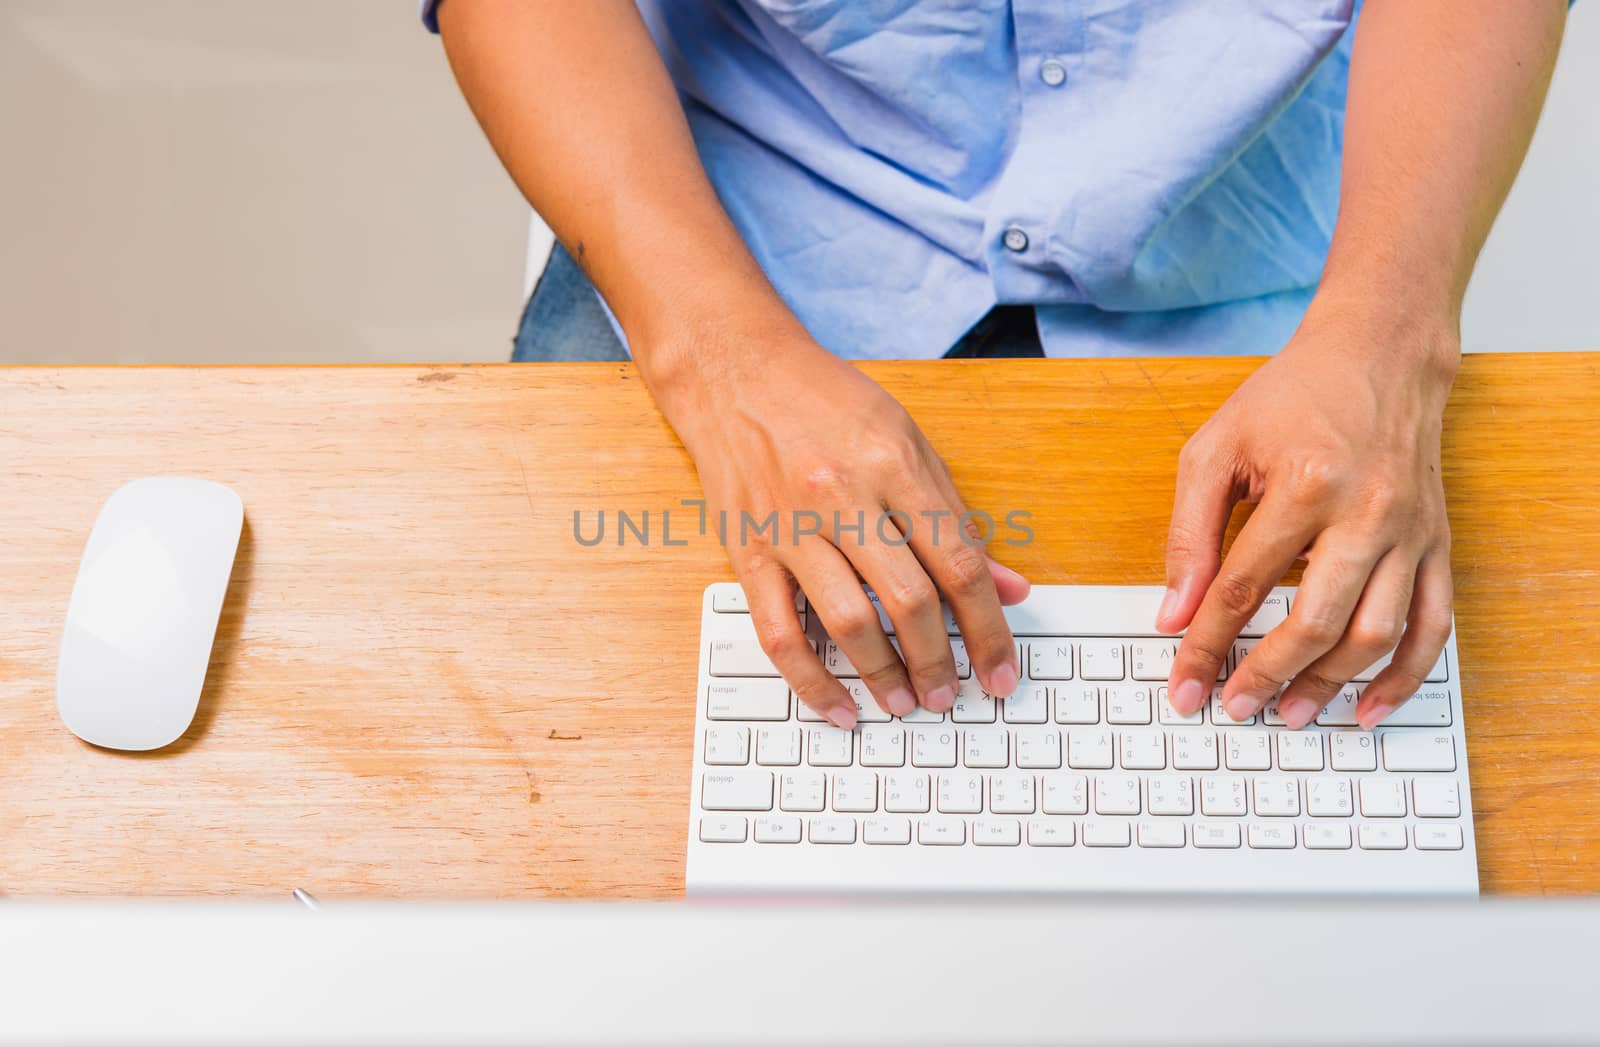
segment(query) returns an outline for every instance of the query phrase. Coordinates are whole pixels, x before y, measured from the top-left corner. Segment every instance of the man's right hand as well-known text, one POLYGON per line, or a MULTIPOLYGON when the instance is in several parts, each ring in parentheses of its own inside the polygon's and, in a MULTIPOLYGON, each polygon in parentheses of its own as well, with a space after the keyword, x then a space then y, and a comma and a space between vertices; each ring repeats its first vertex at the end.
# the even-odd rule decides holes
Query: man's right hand
POLYGON ((952 708, 959 683, 939 601, 948 601, 980 685, 1000 698, 1012 694, 1019 679, 1018 653, 1001 608, 1027 596, 1028 581, 988 557, 976 533, 961 530, 965 508, 945 464, 901 405, 874 381, 814 343, 790 320, 779 343, 697 346, 670 378, 651 381, 652 391, 697 464, 712 520, 726 510, 728 554, 745 590, 761 645, 802 701, 840 728, 854 726, 857 707, 808 642, 793 606, 797 585, 883 710, 897 716, 919 706, 940 714, 952 708), (875 592, 894 627, 895 649, 862 587, 863 580, 875 592), (819 525, 821 533, 796 538, 795 520, 819 525), (775 512, 778 527, 758 530, 775 512), (741 513, 754 523, 742 528, 741 513))

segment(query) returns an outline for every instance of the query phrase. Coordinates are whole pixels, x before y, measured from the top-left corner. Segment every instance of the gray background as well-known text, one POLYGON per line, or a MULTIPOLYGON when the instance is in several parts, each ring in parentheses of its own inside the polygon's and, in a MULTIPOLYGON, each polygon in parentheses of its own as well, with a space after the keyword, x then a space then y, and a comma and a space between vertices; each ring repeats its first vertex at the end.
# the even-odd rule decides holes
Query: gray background
MULTIPOLYGON (((419 29, 410 0, 0 0, 0 186, 0 362, 504 360, 517 319, 529 246, 527 210, 486 146, 454 88, 437 41, 419 29)), ((1600 314, 1592 307, 1600 282, 1600 145, 1595 110, 1600 90, 1600 4, 1575 6, 1552 94, 1531 154, 1479 267, 1465 308, 1464 335, 1468 350, 1600 349, 1600 314)), ((549 239, 533 240, 536 259, 549 239)))

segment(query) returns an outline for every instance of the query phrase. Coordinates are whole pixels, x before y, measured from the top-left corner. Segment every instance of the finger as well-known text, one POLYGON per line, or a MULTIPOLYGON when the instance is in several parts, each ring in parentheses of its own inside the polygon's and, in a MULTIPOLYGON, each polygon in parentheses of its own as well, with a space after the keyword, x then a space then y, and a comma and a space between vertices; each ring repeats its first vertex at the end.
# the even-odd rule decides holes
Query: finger
POLYGON ((1031 589, 1031 583, 1024 576, 1012 569, 1001 564, 986 554, 988 566, 1000 603, 1006 606, 1018 604, 1027 598, 1031 589))
POLYGON ((1233 471, 1216 467, 1192 439, 1181 453, 1166 552, 1166 592, 1156 618, 1156 630, 1166 633, 1179 633, 1189 624, 1218 570, 1223 539, 1231 512, 1239 497, 1233 471))
POLYGON ((1309 561, 1288 617, 1264 637, 1238 666, 1225 684, 1222 697, 1225 710, 1235 719, 1245 719, 1259 711, 1291 678, 1333 649, 1344 635, 1380 556, 1388 550, 1374 548, 1369 538, 1337 529, 1321 534, 1308 554, 1309 561))
MULTIPOLYGON (((866 594, 844 550, 817 536, 805 540, 785 562, 806 591, 810 606, 881 707, 894 715, 904 715, 894 707, 910 712, 915 703, 903 663, 885 633, 876 610, 866 594)), ((850 553, 857 553, 863 546, 850 545, 850 553)))
POLYGON ((912 549, 947 600, 980 685, 991 694, 1004 698, 1013 693, 1020 679, 1020 662, 1015 642, 1006 620, 980 528, 968 512, 942 462, 935 460, 919 488, 901 490, 899 504, 910 505, 926 499, 929 486, 944 501, 931 509, 949 515, 944 527, 917 527, 912 530, 912 549))
POLYGON ((856 719, 855 703, 845 688, 826 668, 806 637, 794 604, 795 578, 776 561, 763 559, 736 565, 750 608, 752 622, 762 649, 786 680, 798 699, 836 726, 848 729, 854 726, 856 719))
POLYGON ((1452 629, 1453 586, 1447 546, 1428 552, 1419 566, 1405 629, 1391 661, 1366 688, 1357 704, 1357 721, 1363 729, 1372 730, 1418 690, 1443 650, 1452 629))
POLYGON ((894 628, 901 655, 880 672, 869 675, 868 667, 851 657, 880 706, 895 716, 910 714, 919 702, 931 709, 935 693, 945 689, 953 696, 958 687, 955 661, 943 619, 938 590, 909 546, 871 542, 848 545, 843 549, 857 571, 872 588, 894 628))
POLYGON ((1310 515, 1302 515, 1289 497, 1270 492, 1240 533, 1213 581, 1208 586, 1199 608, 1189 624, 1175 656, 1169 679, 1169 698, 1176 709, 1188 715, 1202 706, 1234 640, 1274 585, 1305 548, 1317 527, 1310 515))
POLYGON ((1394 648, 1401 637, 1412 598, 1418 567, 1418 553, 1394 548, 1375 566, 1341 639, 1328 652, 1298 672, 1280 697, 1278 708, 1289 729, 1299 729, 1310 723, 1326 705, 1351 679, 1394 648))

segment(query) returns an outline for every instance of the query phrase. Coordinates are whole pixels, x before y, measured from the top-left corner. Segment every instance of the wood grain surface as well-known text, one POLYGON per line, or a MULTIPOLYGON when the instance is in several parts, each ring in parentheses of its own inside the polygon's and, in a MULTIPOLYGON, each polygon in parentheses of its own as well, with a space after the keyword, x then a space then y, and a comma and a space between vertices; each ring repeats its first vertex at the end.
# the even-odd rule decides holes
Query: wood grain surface
MULTIPOLYGON (((700 590, 732 574, 716 542, 582 547, 573 538, 573 512, 668 510, 699 494, 691 464, 629 366, 598 364, 413 368, 8 369, 0 380, 0 895, 192 894, 282 896, 295 885, 327 897, 670 896, 682 892, 700 590), (233 485, 246 503, 247 522, 196 723, 171 749, 141 756, 97 750, 71 736, 54 712, 54 668, 60 629, 84 541, 100 504, 124 480, 152 474, 191 474, 233 485)), ((1446 421, 1445 471, 1455 537, 1458 630, 1483 888, 1496 893, 1556 893, 1600 890, 1600 513, 1600 354, 1468 357, 1446 421)), ((1255 366, 1250 360, 879 363, 866 368, 916 415, 975 508, 1033 513, 1035 542, 995 553, 1039 583, 1158 583, 1178 447, 1255 366)))

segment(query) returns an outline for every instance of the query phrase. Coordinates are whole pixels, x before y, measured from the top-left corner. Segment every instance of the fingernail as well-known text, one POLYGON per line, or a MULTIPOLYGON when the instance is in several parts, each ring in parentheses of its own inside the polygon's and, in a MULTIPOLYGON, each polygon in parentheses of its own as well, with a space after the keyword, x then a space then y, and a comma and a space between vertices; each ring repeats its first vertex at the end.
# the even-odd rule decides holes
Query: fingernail
POLYGON ((1200 709, 1204 701, 1204 686, 1197 680, 1190 679, 1181 682, 1171 696, 1172 705, 1179 712, 1185 715, 1192 714, 1200 709))
POLYGON ((915 696, 908 690, 902 687, 894 690, 889 694, 886 700, 889 710, 893 715, 902 717, 912 712, 916 706, 915 696))
POLYGON ((851 730, 856 724, 856 714, 853 708, 839 706, 830 709, 825 713, 826 718, 831 724, 840 729, 851 730))
POLYGON ((1279 711, 1290 729, 1300 729, 1307 725, 1317 714, 1320 705, 1313 699, 1302 696, 1296 696, 1280 702, 1279 711))
POLYGON ((1017 669, 1008 661, 990 673, 990 693, 1003 698, 1013 693, 1017 685, 1019 678, 1017 669))
POLYGON ((1393 713, 1397 706, 1386 703, 1373 703, 1363 711, 1358 711, 1358 724, 1365 730, 1372 731, 1393 713))
POLYGON ((942 713, 949 711, 953 706, 955 699, 955 689, 948 685, 943 685, 928 693, 926 705, 931 712, 942 713))
POLYGON ((1156 618, 1156 625, 1159 630, 1175 611, 1179 597, 1179 593, 1176 587, 1168 586, 1159 608, 1156 618))
POLYGON ((1257 710, 1257 704, 1253 699, 1242 695, 1237 695, 1223 705, 1229 717, 1237 721, 1244 721, 1254 716, 1257 710))

